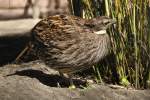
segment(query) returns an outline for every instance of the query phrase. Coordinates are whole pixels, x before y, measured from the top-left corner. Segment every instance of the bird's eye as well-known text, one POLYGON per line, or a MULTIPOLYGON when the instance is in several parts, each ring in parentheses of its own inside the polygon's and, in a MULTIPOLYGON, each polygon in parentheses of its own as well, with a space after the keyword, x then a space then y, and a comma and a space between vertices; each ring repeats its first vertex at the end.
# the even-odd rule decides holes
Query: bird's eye
POLYGON ((105 25, 109 24, 109 21, 104 21, 103 24, 105 25))
POLYGON ((93 28, 95 25, 91 23, 86 23, 85 25, 90 28, 93 28))

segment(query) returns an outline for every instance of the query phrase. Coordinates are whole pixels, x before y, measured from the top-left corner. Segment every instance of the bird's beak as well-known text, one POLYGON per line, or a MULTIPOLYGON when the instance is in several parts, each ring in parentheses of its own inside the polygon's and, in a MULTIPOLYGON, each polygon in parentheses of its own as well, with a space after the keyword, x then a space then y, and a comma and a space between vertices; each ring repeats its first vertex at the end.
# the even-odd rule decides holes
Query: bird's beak
POLYGON ((112 19, 112 24, 114 24, 118 21, 116 19, 112 19))
POLYGON ((116 19, 112 19, 111 18, 110 23, 109 25, 116 24, 117 20, 116 19))
POLYGON ((116 19, 111 19, 109 23, 107 24, 107 28, 112 26, 116 26, 115 25, 117 21, 116 19))

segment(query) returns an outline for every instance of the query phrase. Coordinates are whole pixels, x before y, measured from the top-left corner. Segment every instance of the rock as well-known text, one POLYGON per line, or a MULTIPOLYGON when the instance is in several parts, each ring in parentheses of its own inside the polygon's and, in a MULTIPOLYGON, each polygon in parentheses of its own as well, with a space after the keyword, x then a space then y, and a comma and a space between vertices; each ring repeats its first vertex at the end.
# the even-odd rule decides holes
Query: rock
POLYGON ((36 61, 27 63, 19 64, 11 64, 0 67, 0 100, 137 100, 150 100, 150 90, 137 90, 129 89, 131 90, 125 89, 113 89, 106 85, 91 84, 90 86, 85 89, 83 89, 77 88, 72 90, 68 88, 66 87, 68 86, 62 86, 62 84, 59 85, 62 87, 58 87, 58 83, 66 79, 64 78, 59 76, 57 71, 55 71, 46 66, 42 61, 36 61))

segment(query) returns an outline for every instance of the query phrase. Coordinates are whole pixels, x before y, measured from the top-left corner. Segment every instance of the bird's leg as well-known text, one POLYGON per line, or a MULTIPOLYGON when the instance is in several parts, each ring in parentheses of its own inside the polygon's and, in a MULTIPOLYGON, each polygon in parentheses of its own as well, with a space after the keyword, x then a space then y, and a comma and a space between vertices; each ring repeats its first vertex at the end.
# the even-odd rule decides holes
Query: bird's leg
MULTIPOLYGON (((72 78, 72 74, 64 74, 61 72, 59 72, 59 75, 63 77, 65 77, 69 79, 69 88, 73 89, 76 88, 73 82, 72 78)), ((59 83, 58 82, 58 84, 59 84, 59 83)))
POLYGON ((71 89, 75 89, 76 87, 73 82, 72 78, 72 74, 69 74, 69 80, 70 84, 69 88, 71 89))
MULTIPOLYGON (((59 75, 62 77, 64 77, 64 74, 63 73, 59 71, 59 75)), ((57 87, 62 87, 60 85, 60 81, 57 82, 57 87)))

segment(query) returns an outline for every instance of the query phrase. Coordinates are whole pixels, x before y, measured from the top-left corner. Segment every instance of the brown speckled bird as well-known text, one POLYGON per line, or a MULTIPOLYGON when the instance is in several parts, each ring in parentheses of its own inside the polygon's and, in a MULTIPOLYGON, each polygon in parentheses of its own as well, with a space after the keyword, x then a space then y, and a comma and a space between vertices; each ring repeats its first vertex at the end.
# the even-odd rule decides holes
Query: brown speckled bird
POLYGON ((95 64, 103 58, 108 52, 110 45, 110 40, 108 34, 106 33, 106 29, 115 22, 114 20, 109 18, 105 16, 103 16, 87 20, 88 19, 82 19, 82 18, 70 15, 57 15, 55 16, 51 16, 47 18, 42 20, 34 27, 32 31, 33 39, 32 44, 34 45, 33 49, 36 53, 38 57, 46 63, 49 67, 57 70, 61 72, 62 73, 72 73, 89 68, 90 67, 95 64))

